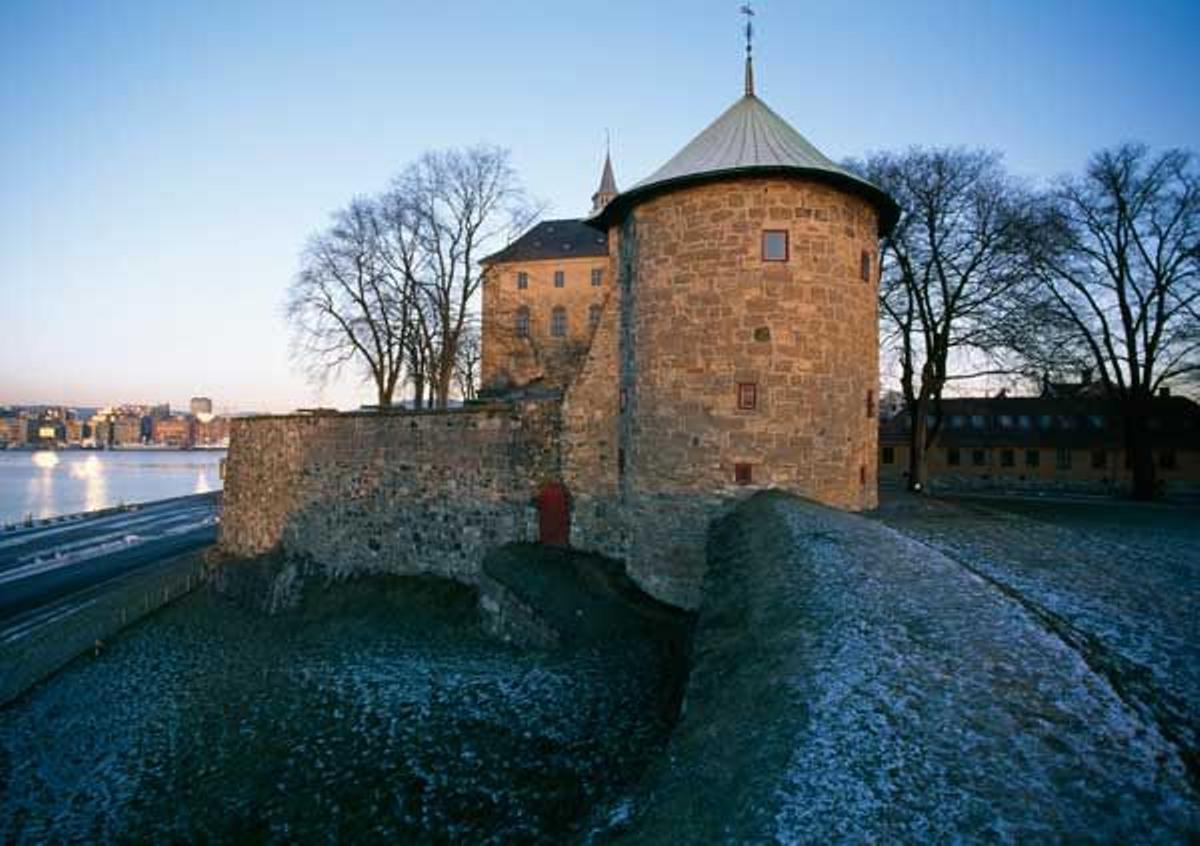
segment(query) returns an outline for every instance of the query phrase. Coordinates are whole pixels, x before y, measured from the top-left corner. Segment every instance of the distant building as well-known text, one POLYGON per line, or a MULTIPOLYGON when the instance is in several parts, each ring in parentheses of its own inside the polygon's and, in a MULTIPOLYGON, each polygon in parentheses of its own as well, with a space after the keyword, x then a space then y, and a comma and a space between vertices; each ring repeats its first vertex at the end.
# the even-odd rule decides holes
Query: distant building
POLYGON ((192 418, 182 415, 176 415, 169 417, 154 418, 151 440, 155 444, 185 449, 193 447, 195 440, 195 422, 192 418))
POLYGON ((212 415, 213 406, 211 398, 205 397, 191 397, 189 407, 191 415, 195 417, 210 416, 212 415))
MULTIPOLYGON (((1017 488, 1071 490, 1083 492, 1115 492, 1127 489, 1133 475, 1127 454, 1122 417, 1116 403, 1094 395, 1088 382, 1055 384, 1044 397, 955 398, 942 400, 941 424, 936 442, 927 455, 928 480, 932 488, 974 489, 983 488, 1017 488)), ((1154 438, 1153 452, 1157 476, 1168 491, 1200 490, 1200 406, 1186 398, 1163 396, 1153 399, 1149 428, 1154 438)), ((880 480, 902 481, 908 476, 910 415, 900 414, 880 424, 880 480)), ((932 414, 927 422, 932 426, 938 418, 932 414)))
POLYGON ((21 446, 27 443, 29 439, 29 427, 31 422, 24 412, 17 410, 0 413, 0 442, 7 446, 21 446))
POLYGON ((228 447, 230 432, 230 420, 226 417, 213 417, 209 420, 197 419, 195 425, 195 445, 205 447, 228 447))
POLYGON ((129 414, 122 414, 112 419, 112 435, 111 444, 118 446, 130 446, 144 443, 143 434, 142 417, 129 414))

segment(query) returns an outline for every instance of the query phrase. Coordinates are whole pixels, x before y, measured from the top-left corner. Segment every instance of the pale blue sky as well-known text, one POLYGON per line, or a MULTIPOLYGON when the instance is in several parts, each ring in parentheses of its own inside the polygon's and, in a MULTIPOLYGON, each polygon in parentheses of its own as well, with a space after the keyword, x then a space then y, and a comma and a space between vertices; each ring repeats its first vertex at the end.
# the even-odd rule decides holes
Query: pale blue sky
MULTIPOLYGON (((661 164, 741 93, 740 2, 329 2, 0 2, 0 402, 183 402, 194 393, 213 395, 219 408, 281 410, 317 402, 350 407, 372 396, 350 376, 318 396, 289 366, 281 303, 306 237, 353 194, 372 193, 424 149, 485 141, 509 147, 528 189, 561 217, 583 213, 599 176, 605 127, 611 129, 617 180, 624 188, 661 164)), ((914 144, 983 146, 1000 150, 1014 171, 1035 181, 1080 168, 1092 150, 1131 138, 1162 146, 1200 147, 1200 2, 939 2, 835 4, 766 0, 758 3, 756 63, 759 95, 833 159, 914 144)))

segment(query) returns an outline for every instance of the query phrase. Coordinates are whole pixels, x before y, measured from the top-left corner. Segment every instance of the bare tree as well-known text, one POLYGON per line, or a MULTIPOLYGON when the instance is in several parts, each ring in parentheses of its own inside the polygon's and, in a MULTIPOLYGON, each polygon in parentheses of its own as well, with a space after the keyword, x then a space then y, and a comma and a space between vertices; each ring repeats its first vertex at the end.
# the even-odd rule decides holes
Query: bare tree
POLYGON ((347 365, 359 367, 374 384, 379 407, 389 407, 402 372, 411 328, 409 294, 385 261, 385 238, 377 203, 356 198, 348 207, 334 214, 332 226, 312 239, 302 258, 301 269, 288 292, 286 311, 292 330, 293 354, 303 362, 310 378, 320 384, 347 365))
POLYGON ((1022 263, 1029 222, 1027 196, 1002 167, 998 154, 980 151, 915 148, 901 154, 879 153, 852 167, 894 196, 903 211, 898 224, 883 241, 880 297, 883 343, 894 351, 900 367, 900 382, 911 423, 908 484, 911 491, 925 488, 927 451, 934 445, 942 423, 941 402, 945 387, 953 381, 1012 371, 999 359, 996 329, 1011 318, 1015 293, 1026 279, 1022 263), (971 358, 987 361, 983 370, 956 367, 971 358))
POLYGON ((1144 145, 1128 144, 1100 152, 1091 159, 1083 176, 1063 179, 1048 194, 1031 264, 1039 285, 1028 305, 1030 318, 1022 324, 1028 331, 1017 333, 1013 343, 1035 370, 1090 369, 1097 371, 1106 394, 1119 404, 1133 472, 1133 496, 1144 500, 1156 495, 1149 404, 1160 387, 1192 381, 1200 372, 1200 178, 1192 154, 1176 149, 1152 156, 1144 145))
POLYGON ((468 325, 477 315, 482 272, 478 262, 491 247, 498 246, 506 235, 527 227, 536 213, 519 186, 506 150, 478 145, 464 150, 427 153, 395 180, 390 201, 411 217, 417 254, 411 268, 420 292, 421 341, 416 346, 423 358, 418 394, 428 385, 437 407, 447 407, 461 343, 468 325))
POLYGON ((481 348, 479 325, 476 321, 466 326, 459 340, 455 370, 455 381, 463 401, 473 400, 477 397, 480 372, 481 348))

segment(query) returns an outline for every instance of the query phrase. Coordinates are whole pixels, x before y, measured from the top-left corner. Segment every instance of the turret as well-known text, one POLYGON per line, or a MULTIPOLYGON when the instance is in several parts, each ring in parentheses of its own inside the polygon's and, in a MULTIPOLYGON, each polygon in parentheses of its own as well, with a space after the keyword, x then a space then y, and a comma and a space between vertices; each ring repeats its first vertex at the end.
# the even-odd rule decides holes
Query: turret
POLYGON ((592 196, 592 216, 603 210, 611 200, 617 196, 618 192, 614 176, 609 152, 607 150, 600 183, 598 189, 592 196))

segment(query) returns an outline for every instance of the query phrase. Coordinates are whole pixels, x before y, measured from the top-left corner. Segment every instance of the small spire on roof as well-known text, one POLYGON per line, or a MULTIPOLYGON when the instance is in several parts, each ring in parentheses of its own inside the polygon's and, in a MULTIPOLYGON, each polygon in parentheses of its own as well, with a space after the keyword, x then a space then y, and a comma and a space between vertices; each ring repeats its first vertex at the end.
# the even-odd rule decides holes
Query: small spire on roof
POLYGON ((753 34, 752 19, 755 13, 748 2, 741 7, 740 12, 746 19, 745 27, 746 47, 745 74, 745 96, 754 96, 754 84, 752 60, 752 40, 753 34))
POLYGON ((612 166, 610 152, 610 140, 606 129, 606 154, 601 179, 598 190, 592 195, 593 204, 592 213, 595 214, 602 210, 618 193, 612 166))

